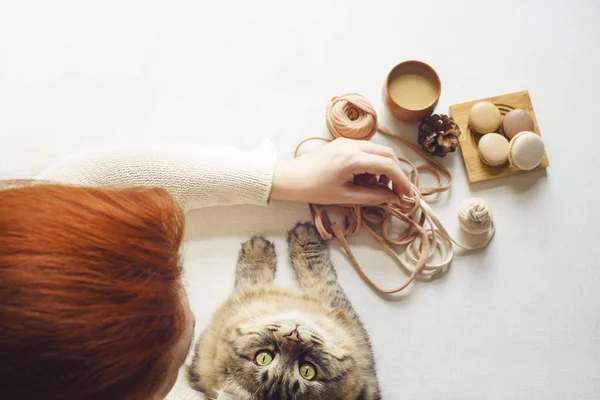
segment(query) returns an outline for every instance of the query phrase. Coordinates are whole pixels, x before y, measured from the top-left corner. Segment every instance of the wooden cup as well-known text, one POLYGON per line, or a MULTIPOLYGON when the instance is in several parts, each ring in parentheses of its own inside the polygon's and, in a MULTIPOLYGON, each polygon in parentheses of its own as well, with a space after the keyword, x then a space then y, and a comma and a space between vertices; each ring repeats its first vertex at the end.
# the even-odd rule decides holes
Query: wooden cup
POLYGON ((417 122, 432 114, 439 100, 441 93, 441 81, 435 70, 427 64, 419 61, 412 60, 403 62, 395 66, 389 73, 386 79, 383 92, 384 102, 391 113, 394 117, 402 121, 411 122, 417 122), (417 74, 427 78, 436 89, 437 94, 430 104, 424 108, 414 109, 410 109, 397 104, 390 95, 389 90, 390 82, 395 78, 404 74, 417 74))

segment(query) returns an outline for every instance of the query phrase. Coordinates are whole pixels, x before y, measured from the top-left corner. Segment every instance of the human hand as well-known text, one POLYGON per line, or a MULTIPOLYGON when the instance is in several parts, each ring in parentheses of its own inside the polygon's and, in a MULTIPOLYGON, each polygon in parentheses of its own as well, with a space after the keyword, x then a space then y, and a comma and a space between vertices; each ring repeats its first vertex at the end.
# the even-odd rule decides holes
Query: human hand
POLYGON ((393 150, 389 147, 366 141, 340 138, 291 160, 283 161, 276 164, 271 194, 271 199, 305 202, 320 204, 357 204, 374 205, 397 201, 400 195, 413 196, 409 180, 400 167, 400 163, 393 150), (355 176, 366 173, 376 175, 384 175, 392 183, 391 188, 383 185, 362 186, 353 183, 355 176))

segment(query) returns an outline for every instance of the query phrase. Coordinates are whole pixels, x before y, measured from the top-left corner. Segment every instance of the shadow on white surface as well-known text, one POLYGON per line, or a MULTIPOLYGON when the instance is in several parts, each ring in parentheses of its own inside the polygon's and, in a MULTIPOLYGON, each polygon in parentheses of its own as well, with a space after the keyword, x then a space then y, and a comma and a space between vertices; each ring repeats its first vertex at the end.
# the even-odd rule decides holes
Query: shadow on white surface
POLYGON ((533 171, 523 172, 519 174, 508 177, 499 178, 477 183, 470 184, 470 188, 474 192, 486 191, 492 188, 501 187, 505 187, 515 194, 520 194, 528 191, 533 187, 544 183, 548 176, 548 172, 547 169, 542 169, 533 171))

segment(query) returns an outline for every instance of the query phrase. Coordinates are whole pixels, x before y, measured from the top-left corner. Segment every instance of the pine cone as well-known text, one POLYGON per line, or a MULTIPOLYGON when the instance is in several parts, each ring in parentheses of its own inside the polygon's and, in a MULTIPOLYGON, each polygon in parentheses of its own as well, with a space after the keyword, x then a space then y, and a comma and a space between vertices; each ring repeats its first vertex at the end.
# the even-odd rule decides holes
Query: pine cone
POLYGON ((419 126, 418 137, 418 143, 422 145, 423 149, 429 154, 444 157, 447 153, 455 151, 458 146, 459 142, 458 138, 461 133, 459 126, 451 118, 446 115, 433 114, 423 120, 419 126))

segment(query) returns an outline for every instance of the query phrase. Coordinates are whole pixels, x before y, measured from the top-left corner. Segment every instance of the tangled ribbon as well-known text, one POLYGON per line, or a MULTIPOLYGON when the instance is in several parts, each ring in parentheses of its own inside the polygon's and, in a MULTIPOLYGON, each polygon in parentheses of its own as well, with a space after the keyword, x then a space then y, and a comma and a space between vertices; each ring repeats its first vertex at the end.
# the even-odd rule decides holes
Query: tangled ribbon
MULTIPOLYGON (((369 100, 358 94, 349 94, 333 98, 327 108, 326 117, 328 129, 334 138, 342 137, 361 140, 369 140, 377 131, 399 141, 419 154, 428 164, 416 166, 405 158, 397 159, 411 168, 408 174, 413 192, 413 197, 402 196, 397 204, 384 204, 376 206, 359 205, 324 205, 310 204, 310 209, 316 226, 321 236, 327 240, 335 237, 341 244, 351 263, 359 274, 373 289, 382 294, 393 294, 401 291, 417 278, 431 278, 446 271, 453 257, 453 243, 466 250, 480 249, 487 245, 495 232, 492 214, 484 200, 474 198, 468 199, 461 207, 458 214, 460 227, 468 233, 484 236, 480 243, 473 246, 457 242, 449 234, 432 209, 422 197, 447 191, 452 184, 452 177, 449 171, 441 164, 431 159, 412 143, 396 135, 377 123, 377 115, 369 100), (410 274, 405 282, 395 288, 384 288, 375 283, 365 272, 354 255, 346 238, 358 232, 362 227, 382 246, 383 250, 410 274), (424 187, 420 185, 420 174, 425 172, 433 174, 437 182, 436 187, 424 187), (394 219, 401 220, 407 224, 407 228, 399 233, 392 233, 392 223, 394 219), (330 213, 336 214, 344 218, 344 229, 337 222, 331 222, 330 213), (406 245, 405 255, 403 258, 391 247, 395 245, 406 245), (440 257, 438 263, 432 260, 437 252, 440 257)), ((370 176, 367 184, 376 185, 388 185, 388 180, 384 177, 370 176)), ((322 138, 309 138, 298 144, 295 153, 297 157, 300 148, 305 142, 315 139, 330 141, 322 138)))

